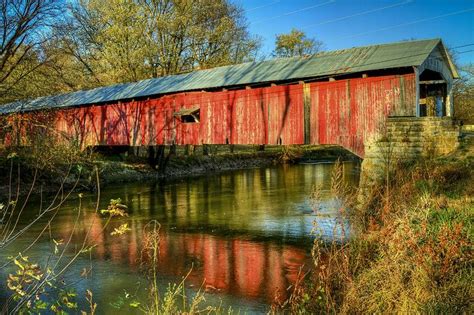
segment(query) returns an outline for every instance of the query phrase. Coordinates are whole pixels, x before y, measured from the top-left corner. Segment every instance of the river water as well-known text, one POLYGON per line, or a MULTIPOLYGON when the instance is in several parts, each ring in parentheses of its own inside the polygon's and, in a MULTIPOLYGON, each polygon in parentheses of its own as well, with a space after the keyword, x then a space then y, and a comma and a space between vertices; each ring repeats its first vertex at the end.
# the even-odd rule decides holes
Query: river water
MULTIPOLYGON (((286 289, 297 279, 299 272, 311 267, 310 250, 313 237, 311 233, 315 219, 325 237, 331 237, 336 230, 334 226, 338 215, 337 207, 338 201, 330 193, 331 175, 334 165, 330 163, 313 164, 283 165, 258 169, 241 170, 163 183, 134 183, 111 186, 101 190, 101 209, 106 207, 110 199, 121 198, 123 203, 128 206, 128 217, 112 220, 104 231, 105 218, 95 213, 95 196, 86 193, 82 199, 82 211, 78 217, 79 198, 73 198, 60 210, 51 226, 51 238, 66 241, 74 230, 68 253, 79 247, 87 231, 91 229, 91 239, 95 246, 89 255, 83 255, 69 268, 64 280, 72 285, 81 296, 87 288, 93 291, 99 314, 130 314, 134 311, 124 306, 134 299, 144 302, 148 294, 146 277, 140 268, 144 226, 152 220, 157 220, 161 226, 158 268, 159 282, 163 292, 169 283, 179 282, 189 272, 185 285, 191 296, 199 288, 206 292, 206 303, 219 304, 249 313, 266 313, 277 294, 282 300, 287 294, 286 289), (310 198, 315 186, 321 187, 319 207, 325 215, 314 215, 310 198), (132 230, 120 236, 110 235, 114 228, 126 222, 132 230)), ((50 240, 48 236, 43 238, 26 254, 33 260, 44 264, 49 260, 54 262, 54 245, 50 240)), ((41 221, 0 255, 3 264, 5 257, 22 251, 38 234, 44 226, 41 221)), ((344 181, 352 186, 358 184, 359 166, 347 161, 343 166, 344 181)), ((40 200, 35 200, 26 208, 24 217, 33 218, 38 211, 40 200)), ((1 302, 7 295, 3 285, 0 290, 1 302)), ((0 273, 4 284, 6 273, 6 269, 0 273)))

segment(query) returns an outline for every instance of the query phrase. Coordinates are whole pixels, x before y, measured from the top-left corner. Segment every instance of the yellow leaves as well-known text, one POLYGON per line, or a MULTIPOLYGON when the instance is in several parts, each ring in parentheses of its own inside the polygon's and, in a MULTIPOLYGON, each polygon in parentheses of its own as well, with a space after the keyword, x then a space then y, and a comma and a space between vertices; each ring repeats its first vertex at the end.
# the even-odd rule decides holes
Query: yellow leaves
POLYGON ((127 223, 121 225, 117 228, 114 228, 114 231, 110 233, 111 236, 122 235, 129 231, 131 231, 131 229, 129 228, 127 223))
POLYGON ((79 47, 89 47, 90 57, 86 60, 88 68, 102 84, 126 82, 149 78, 154 74, 159 75, 175 74, 198 68, 205 69, 254 59, 254 54, 259 45, 257 39, 251 38, 241 20, 244 14, 238 7, 227 1, 149 1, 115 0, 104 1, 98 0, 79 1, 78 7, 83 11, 76 22, 78 35, 87 29, 87 34, 77 48, 79 56, 83 55, 79 47))
POLYGON ((14 297, 16 296, 18 298, 25 296, 27 292, 23 289, 26 287, 36 282, 40 281, 43 276, 43 273, 40 268, 37 264, 30 263, 27 256, 23 256, 20 252, 17 257, 11 258, 13 262, 18 268, 15 274, 9 274, 7 280, 7 286, 10 290, 14 292, 14 297))
POLYGON ((107 209, 100 210, 100 213, 106 215, 108 214, 110 217, 114 217, 118 216, 123 217, 128 215, 126 212, 127 208, 128 207, 120 202, 122 202, 120 198, 116 199, 111 199, 109 205, 107 209))
MULTIPOLYGON (((111 199, 110 202, 109 206, 107 208, 100 211, 101 214, 109 216, 109 220, 114 217, 123 217, 128 216, 127 212, 125 211, 128 209, 126 205, 122 204, 122 202, 120 198, 116 199, 111 199)), ((131 230, 126 222, 118 227, 114 228, 114 230, 109 234, 112 236, 118 236, 122 235, 131 230)))
POLYGON ((59 248, 58 247, 64 243, 63 239, 57 241, 54 239, 53 238, 53 242, 55 246, 54 247, 54 253, 57 254, 58 254, 59 250, 59 248))
MULTIPOLYGON (((76 301, 77 295, 74 289, 62 288, 54 277, 47 279, 54 272, 47 267, 45 274, 37 264, 31 263, 27 257, 20 253, 15 257, 9 257, 17 268, 15 272, 7 275, 7 288, 12 292, 11 297, 13 301, 22 301, 24 303, 19 312, 21 314, 25 313, 30 314, 40 314, 44 311, 50 313, 67 314, 67 310, 73 311, 78 309, 78 305, 76 301)), ((89 305, 90 312, 87 313, 81 312, 81 314, 95 314, 97 304, 92 301, 92 291, 86 290, 86 299, 89 305)), ((63 241, 52 240, 57 245, 61 245, 63 241)))
POLYGON ((64 243, 63 239, 61 239, 57 241, 54 239, 53 240, 53 241, 56 246, 61 245, 64 243))
POLYGON ((22 286, 20 283, 20 278, 21 277, 10 274, 8 276, 7 283, 7 287, 12 291, 14 291, 21 296, 24 296, 25 294, 23 290, 22 291, 22 286))
POLYGON ((21 263, 22 262, 20 262, 16 259, 13 260, 13 261, 15 265, 16 265, 22 270, 26 269, 25 268, 21 263))
POLYGON ((96 26, 94 35, 97 42, 100 42, 100 49, 96 51, 96 57, 91 62, 93 67, 97 67, 101 80, 105 82, 125 82, 134 81, 148 77, 147 68, 144 61, 149 54, 145 38, 147 23, 146 16, 141 12, 142 6, 135 1, 124 1, 120 0, 104 1, 93 0, 89 2, 87 11, 91 12, 88 22, 96 26))
POLYGON ((15 152, 12 152, 8 154, 7 159, 12 159, 17 157, 19 155, 15 152))
POLYGON ((290 33, 284 34, 277 34, 275 44, 276 47, 274 53, 278 57, 287 57, 302 56, 312 54, 317 52, 321 50, 322 43, 312 38, 308 38, 304 32, 296 29, 292 29, 290 33))
POLYGON ((101 214, 107 215, 105 214, 107 214, 112 217, 119 216, 123 217, 124 216, 128 216, 128 214, 123 210, 125 209, 115 208, 117 209, 113 209, 101 210, 101 214))
MULTIPOLYGON (((30 266, 28 258, 28 256, 23 256, 20 252, 17 257, 18 258, 13 257, 9 257, 13 260, 14 264, 18 266, 20 270, 24 270, 29 266, 30 266)), ((35 265, 31 265, 33 266, 37 266, 36 263, 35 265)))

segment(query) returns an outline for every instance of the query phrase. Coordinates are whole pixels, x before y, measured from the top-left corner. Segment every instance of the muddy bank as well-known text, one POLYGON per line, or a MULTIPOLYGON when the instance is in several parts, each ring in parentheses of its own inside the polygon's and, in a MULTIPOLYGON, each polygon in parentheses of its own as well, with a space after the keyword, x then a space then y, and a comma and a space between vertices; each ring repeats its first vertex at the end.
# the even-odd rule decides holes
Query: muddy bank
POLYGON ((251 156, 246 155, 207 156, 176 157, 170 160, 168 164, 164 170, 156 170, 151 168, 148 164, 136 163, 131 164, 126 162, 106 161, 98 161, 97 164, 99 168, 101 183, 103 185, 125 182, 130 182, 148 180, 160 180, 165 179, 169 180, 192 176, 199 176, 205 174, 222 172, 224 171, 268 166, 279 163, 278 156, 271 154, 255 154, 251 156))
POLYGON ((175 156, 169 160, 164 170, 154 170, 148 164, 144 163, 112 162, 109 160, 97 162, 101 171, 100 176, 101 180, 101 184, 110 184, 128 181, 159 180, 165 179, 170 180, 193 176, 218 173, 233 170, 263 167, 286 163, 317 162, 334 161, 340 158, 343 160, 355 160, 359 159, 349 152, 338 147, 332 146, 319 147, 313 146, 303 146, 288 151, 282 150, 281 147, 272 148, 268 148, 264 151, 232 153, 221 153, 214 155, 207 155, 175 156))
MULTIPOLYGON (((33 188, 34 193, 42 192, 47 193, 56 192, 64 179, 64 189, 69 190, 74 187, 76 191, 96 190, 96 170, 98 171, 101 187, 126 182, 173 180, 187 177, 214 174, 222 172, 241 169, 256 168, 286 163, 305 163, 333 161, 339 158, 343 160, 355 160, 359 159, 347 151, 335 146, 302 146, 289 149, 284 149, 280 147, 271 147, 261 151, 246 148, 234 153, 226 153, 220 152, 216 154, 204 155, 198 153, 191 155, 178 154, 170 157, 164 169, 153 169, 147 162, 146 158, 112 155, 107 156, 99 155, 93 160, 80 165, 74 166, 66 178, 55 173, 49 173, 43 170, 37 175, 36 182, 33 188)), ((32 185, 32 180, 35 172, 23 164, 21 175, 20 194, 28 193, 32 185)), ((9 163, 4 163, 1 170, 2 174, 0 189, 0 197, 3 201, 9 193, 9 163)), ((16 195, 17 186, 15 176, 17 170, 15 166, 12 192, 16 195)))

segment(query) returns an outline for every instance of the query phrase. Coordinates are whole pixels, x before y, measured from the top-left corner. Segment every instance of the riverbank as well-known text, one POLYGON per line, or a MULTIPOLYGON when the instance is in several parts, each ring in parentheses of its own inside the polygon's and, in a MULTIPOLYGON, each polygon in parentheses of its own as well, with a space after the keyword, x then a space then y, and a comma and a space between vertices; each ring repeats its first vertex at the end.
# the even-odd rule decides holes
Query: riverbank
POLYGON ((165 179, 170 180, 178 179, 188 177, 200 176, 206 174, 216 174, 227 171, 253 168, 266 167, 272 165, 287 163, 314 162, 332 162, 339 158, 344 161, 357 160, 357 157, 337 146, 304 146, 296 147, 285 150, 280 146, 266 147, 264 151, 258 151, 257 148, 249 146, 242 146, 239 148, 235 149, 234 153, 224 152, 220 152, 210 155, 195 154, 191 155, 186 155, 182 154, 171 157, 163 171, 153 169, 148 165, 144 159, 139 159, 132 162, 128 161, 113 161, 105 159, 96 161, 101 171, 101 183, 110 184, 126 181, 159 180, 165 179))
MULTIPOLYGON (((186 153, 184 148, 179 148, 176 154, 170 156, 164 169, 155 169, 150 166, 145 156, 116 153, 109 154, 95 153, 85 157, 76 158, 69 164, 59 165, 53 162, 43 165, 45 158, 40 157, 41 165, 33 192, 55 192, 64 181, 64 188, 69 189, 76 185, 77 190, 95 190, 97 178, 95 169, 98 174, 101 187, 126 182, 160 181, 165 180, 177 180, 181 178, 200 176, 206 174, 214 174, 234 170, 265 167, 278 164, 307 162, 311 163, 324 162, 330 162, 339 159, 346 161, 358 160, 358 158, 349 152, 337 146, 308 146, 291 147, 273 146, 268 146, 261 152, 257 146, 234 146, 232 154, 227 146, 214 146, 212 153, 205 155, 196 148, 192 154, 186 153)), ((0 157, 0 170, 2 174, 0 185, 0 196, 8 194, 9 188, 9 174, 13 166, 13 172, 17 173, 19 164, 21 175, 20 193, 28 193, 35 174, 31 165, 38 164, 29 156, 25 156, 27 152, 19 153, 13 159, 10 152, 4 152, 0 157)), ((16 182, 14 184, 13 192, 16 188, 16 182)))
POLYGON ((338 313, 342 314, 387 313, 467 314, 473 312, 472 298, 474 277, 472 271, 474 261, 472 223, 474 219, 474 148, 472 139, 465 139, 460 149, 451 155, 429 159, 423 159, 397 165, 383 182, 376 184, 362 199, 364 204, 348 195, 347 202, 351 205, 350 219, 354 236, 345 244, 316 242, 313 249, 313 259, 317 271, 306 279, 306 284, 293 292, 293 297, 281 307, 295 313, 338 313))

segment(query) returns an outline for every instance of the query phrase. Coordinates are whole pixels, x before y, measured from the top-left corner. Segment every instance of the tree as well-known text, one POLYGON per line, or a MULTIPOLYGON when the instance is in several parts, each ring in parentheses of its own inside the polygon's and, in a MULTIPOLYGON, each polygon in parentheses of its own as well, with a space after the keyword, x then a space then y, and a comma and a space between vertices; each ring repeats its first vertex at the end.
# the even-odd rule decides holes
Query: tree
POLYGON ((280 34, 276 36, 275 45, 274 56, 279 57, 292 57, 309 55, 314 54, 322 50, 323 46, 323 42, 313 39, 315 38, 308 38, 304 32, 296 29, 292 29, 291 33, 285 34, 280 34))
POLYGON ((163 1, 144 1, 149 3, 148 10, 152 15, 149 37, 152 44, 152 57, 162 75, 189 71, 195 69, 202 69, 244 62, 253 59, 259 46, 259 39, 251 38, 247 31, 244 18, 243 11, 239 8, 225 0, 205 0, 197 2, 190 0, 181 0, 163 7, 163 1), (162 13, 158 14, 153 12, 160 12, 160 7, 162 13))
POLYGON ((456 81, 453 87, 454 105, 455 107, 454 112, 454 116, 458 119, 462 120, 466 124, 474 124, 474 64, 470 64, 459 68, 461 73, 461 79, 456 81))
POLYGON ((68 29, 73 32, 69 36, 68 53, 76 57, 95 78, 103 84, 134 81, 155 76, 160 76, 237 63, 253 59, 259 46, 259 40, 249 36, 246 26, 242 10, 225 0, 205 0, 197 2, 190 0, 112 0, 107 2, 96 0, 81 0, 72 10, 73 18, 68 29))
POLYGON ((474 64, 471 63, 462 65, 460 63, 458 54, 455 49, 448 47, 447 51, 460 75, 460 79, 454 81, 452 93, 453 93, 454 108, 454 112, 453 116, 457 119, 461 120, 464 124, 474 124, 474 64))
POLYGON ((250 61, 254 59, 260 46, 260 39, 249 36, 243 11, 228 0, 204 0, 200 1, 184 0, 80 0, 68 2, 64 0, 0 0, 2 32, 0 51, 0 104, 18 99, 42 96, 149 78, 250 61))
POLYGON ((20 97, 24 95, 19 88, 30 75, 48 61, 48 56, 44 54, 44 47, 50 39, 52 26, 58 19, 62 4, 61 0, 0 0, 0 98, 5 99, 20 97))
POLYGON ((75 57, 79 63, 83 65, 85 70, 98 85, 122 82, 136 81, 145 77, 147 66, 145 62, 146 48, 146 40, 145 36, 147 21, 143 11, 137 1, 127 0, 111 0, 107 1, 93 0, 81 0, 71 8, 72 17, 67 28, 71 33, 65 34, 65 47, 70 55, 75 57))

